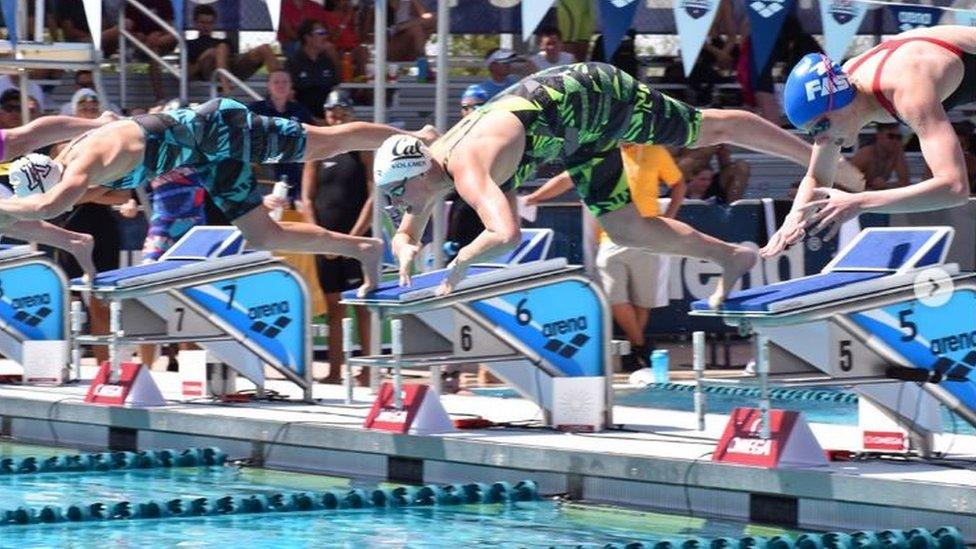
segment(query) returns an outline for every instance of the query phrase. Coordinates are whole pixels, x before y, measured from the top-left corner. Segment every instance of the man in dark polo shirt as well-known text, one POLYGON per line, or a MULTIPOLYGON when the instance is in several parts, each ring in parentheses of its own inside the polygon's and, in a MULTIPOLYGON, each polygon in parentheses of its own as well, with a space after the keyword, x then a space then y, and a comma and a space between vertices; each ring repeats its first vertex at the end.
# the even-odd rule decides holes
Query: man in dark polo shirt
POLYGON ((337 51, 328 38, 328 32, 321 22, 313 20, 305 20, 299 28, 298 34, 301 47, 287 62, 287 67, 292 79, 296 101, 306 108, 317 118, 323 118, 323 105, 330 92, 339 82, 337 70, 339 63, 337 51))
MULTIPOLYGON (((314 120, 309 110, 299 103, 290 99, 292 92, 292 84, 291 77, 288 72, 280 69, 269 73, 267 90, 269 95, 263 100, 251 103, 248 107, 251 111, 264 116, 271 116, 280 117, 307 124, 314 124, 314 120)), ((276 178, 281 179, 284 175, 291 186, 289 196, 293 199, 297 198, 300 192, 303 163, 278 163, 273 165, 276 178)))

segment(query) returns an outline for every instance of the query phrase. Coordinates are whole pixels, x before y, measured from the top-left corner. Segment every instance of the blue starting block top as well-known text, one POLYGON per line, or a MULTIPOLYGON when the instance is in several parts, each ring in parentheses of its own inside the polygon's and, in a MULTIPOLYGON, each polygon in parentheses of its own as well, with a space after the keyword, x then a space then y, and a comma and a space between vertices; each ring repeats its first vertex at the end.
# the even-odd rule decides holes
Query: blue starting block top
POLYGON ((694 314, 722 316, 770 314, 888 289, 911 280, 907 275, 923 268, 943 264, 954 234, 951 227, 923 227, 919 228, 872 228, 864 230, 831 261, 820 274, 731 293, 718 311, 711 311, 706 300, 695 301, 691 307, 694 314))
MULTIPOLYGON (((244 253, 244 240, 240 231, 232 226, 199 226, 191 229, 165 253, 156 262, 97 273, 93 283, 94 288, 109 288, 118 286, 128 281, 179 269, 209 260, 240 255, 244 253)), ((76 278, 71 281, 72 286, 85 286, 81 278, 76 278)))

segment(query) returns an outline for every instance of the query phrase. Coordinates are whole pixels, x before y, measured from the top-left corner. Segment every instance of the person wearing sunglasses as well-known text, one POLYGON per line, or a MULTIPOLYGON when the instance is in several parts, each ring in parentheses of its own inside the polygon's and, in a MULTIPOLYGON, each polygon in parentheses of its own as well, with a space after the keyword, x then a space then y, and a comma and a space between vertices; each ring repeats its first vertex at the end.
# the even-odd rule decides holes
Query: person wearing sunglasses
MULTIPOLYGON (((511 250, 521 239, 514 190, 534 175, 539 164, 561 159, 578 193, 613 241, 624 246, 649 249, 653 252, 712 260, 724 269, 711 303, 717 307, 733 284, 756 263, 756 254, 747 247, 725 243, 672 219, 642 217, 633 202, 618 151, 622 143, 701 147, 726 142, 806 164, 811 145, 752 113, 740 110, 698 109, 649 88, 618 68, 604 63, 580 63, 546 69, 525 78, 462 119, 429 148, 415 138, 389 138, 377 152, 374 165, 374 182, 405 215, 391 244, 401 267, 401 284, 409 284, 412 259, 416 255, 423 230, 438 199, 455 191, 475 209, 486 229, 469 244, 459 250, 439 291, 447 294, 462 279, 469 265, 511 250)), ((838 173, 851 185, 863 184, 857 170, 845 161, 838 173)))
POLYGON ((875 125, 876 130, 874 142, 869 145, 859 148, 851 160, 865 175, 867 190, 881 190, 907 186, 910 182, 910 178, 908 164, 903 145, 900 124, 896 123, 879 123, 875 125))
POLYGON ((180 108, 169 112, 142 115, 108 124, 71 142, 55 159, 39 154, 32 163, 11 170, 11 180, 17 177, 22 185, 19 197, 0 201, 0 221, 49 219, 69 210, 82 199, 95 200, 116 190, 135 189, 151 179, 181 167, 214 168, 213 176, 203 182, 215 205, 238 227, 253 248, 294 253, 331 254, 352 257, 364 264, 363 294, 375 285, 374 275, 382 256, 382 243, 379 239, 344 236, 309 223, 275 222, 261 205, 274 208, 284 204, 266 202, 253 174, 251 163, 299 162, 330 157, 348 151, 374 149, 392 134, 405 134, 431 141, 435 131, 429 127, 411 134, 386 125, 358 122, 329 127, 314 126, 283 118, 260 116, 249 111, 245 105, 227 98, 211 100, 194 108, 180 108))
POLYGON ((295 54, 288 58, 286 66, 291 75, 296 101, 306 108, 315 117, 321 120, 324 116, 323 106, 333 88, 339 84, 339 75, 340 59, 335 47, 329 40, 328 31, 321 22, 314 20, 305 20, 298 29, 298 35, 301 47, 295 54))
POLYGON ((765 256, 775 255, 805 236, 825 231, 827 240, 836 235, 841 225, 864 212, 894 213, 943 209, 964 204, 968 199, 968 180, 965 159, 947 113, 950 108, 976 101, 976 29, 962 26, 938 26, 902 33, 847 61, 843 67, 823 54, 808 54, 792 69, 784 88, 784 107, 791 124, 812 136, 814 144, 808 168, 786 220, 761 253, 765 256), (903 123, 918 136, 921 152, 933 176, 909 186, 853 194, 829 188, 842 147, 853 145, 860 130, 872 122, 903 123))

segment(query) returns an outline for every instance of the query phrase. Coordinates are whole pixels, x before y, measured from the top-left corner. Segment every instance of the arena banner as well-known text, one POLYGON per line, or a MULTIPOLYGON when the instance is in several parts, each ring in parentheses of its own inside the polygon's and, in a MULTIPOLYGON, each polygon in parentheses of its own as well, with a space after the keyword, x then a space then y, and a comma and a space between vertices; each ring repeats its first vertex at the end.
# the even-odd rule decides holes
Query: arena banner
POLYGON ((639 0, 600 0, 598 4, 600 20, 602 24, 604 44, 604 55, 608 59, 615 53, 625 35, 630 28, 637 8, 640 3, 639 0))
POLYGON ((689 76, 699 55, 710 28, 717 12, 719 0, 676 0, 674 4, 674 15, 679 38, 681 55, 685 76, 689 76))
POLYGON ((868 6, 856 0, 821 0, 819 3, 825 43, 825 49, 827 56, 839 62, 843 59, 867 12, 868 6))
POLYGON ((523 40, 527 41, 555 2, 555 0, 535 0, 531 1, 521 1, 521 13, 522 35, 523 40))
POLYGON ((775 45, 785 18, 793 9, 796 0, 755 0, 747 4, 747 12, 751 27, 751 42, 753 69, 758 72, 765 66, 775 45))
POLYGON ((888 5, 897 27, 899 33, 919 28, 925 28, 937 25, 943 13, 943 10, 930 6, 916 5, 888 5))

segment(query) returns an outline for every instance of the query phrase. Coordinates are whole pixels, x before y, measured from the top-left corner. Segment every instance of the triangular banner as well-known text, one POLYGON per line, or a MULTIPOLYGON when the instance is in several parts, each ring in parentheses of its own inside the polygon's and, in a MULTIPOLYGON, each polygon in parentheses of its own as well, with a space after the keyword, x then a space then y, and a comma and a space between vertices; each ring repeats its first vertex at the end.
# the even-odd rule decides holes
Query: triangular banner
POLYGON ((266 0, 273 29, 277 33, 279 27, 281 8, 281 0, 266 0))
POLYGON ((630 28, 639 3, 639 0, 600 0, 598 5, 600 18, 603 28, 603 42, 605 61, 609 60, 617 50, 624 36, 630 28))
POLYGON ((174 16, 174 26, 176 30, 182 32, 185 27, 185 2, 182 0, 171 0, 174 16))
POLYGON ((918 28, 925 28, 937 25, 943 12, 941 9, 929 6, 917 5, 888 5, 900 33, 918 28))
POLYGON ((554 0, 523 0, 521 3, 521 13, 522 35, 523 41, 527 41, 534 32, 548 11, 556 1, 554 0))
POLYGON ((83 0, 83 5, 87 24, 91 32, 93 47, 96 52, 101 51, 101 41, 102 17, 102 0, 83 0))
POLYGON ((792 11, 795 0, 753 0, 747 4, 747 12, 751 27, 751 43, 753 70, 757 73, 763 69, 768 61, 779 34, 786 15, 792 11))
POLYGON ((825 52, 830 59, 841 62, 847 51, 867 12, 867 5, 855 0, 820 0, 819 4, 825 40, 825 52))
POLYGON ((717 12, 719 0, 676 0, 674 6, 675 21, 679 38, 681 56, 684 69, 685 77, 689 76, 701 51, 717 12))
POLYGON ((0 9, 2 9, 3 18, 8 30, 8 39, 13 45, 18 41, 17 16, 17 0, 0 0, 0 9))

